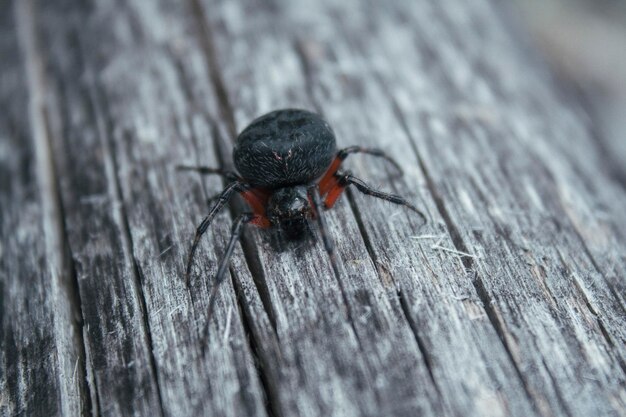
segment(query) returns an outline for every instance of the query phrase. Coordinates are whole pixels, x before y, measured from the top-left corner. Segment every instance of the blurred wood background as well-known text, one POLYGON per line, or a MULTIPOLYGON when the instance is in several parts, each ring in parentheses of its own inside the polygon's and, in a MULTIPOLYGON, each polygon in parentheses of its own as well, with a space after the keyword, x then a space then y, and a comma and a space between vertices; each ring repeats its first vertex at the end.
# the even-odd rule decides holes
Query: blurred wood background
POLYGON ((626 416, 626 189, 597 140, 598 125, 584 104, 542 61, 512 12, 497 2, 447 0, 435 2, 228 0, 146 1, 4 0, 0 1, 0 414, 4 416, 96 415, 101 416, 619 416, 626 416), (184 261, 197 223, 207 210, 206 200, 224 187, 220 179, 176 172, 175 164, 230 165, 232 144, 237 132, 258 115, 282 107, 299 107, 321 112, 335 129, 340 147, 359 144, 384 148, 404 166, 405 177, 391 179, 385 163, 365 156, 352 156, 345 165, 374 186, 405 196, 428 214, 429 224, 421 229, 419 218, 398 207, 350 191, 328 215, 338 254, 337 276, 319 240, 277 249, 269 233, 249 228, 234 254, 229 278, 220 290, 207 341, 202 337, 212 276, 223 251, 237 205, 221 214, 202 241, 190 288, 183 283, 184 261))

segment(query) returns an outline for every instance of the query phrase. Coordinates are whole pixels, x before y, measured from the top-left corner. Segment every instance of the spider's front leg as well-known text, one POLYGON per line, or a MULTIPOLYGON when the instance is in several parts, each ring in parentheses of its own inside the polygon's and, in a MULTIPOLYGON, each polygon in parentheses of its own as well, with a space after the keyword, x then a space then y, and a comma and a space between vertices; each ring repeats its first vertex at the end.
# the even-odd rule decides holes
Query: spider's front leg
POLYGON ((265 206, 267 201, 268 195, 265 191, 257 188, 253 188, 247 184, 240 181, 235 181, 227 186, 225 190, 218 195, 211 198, 210 201, 215 203, 209 213, 203 220, 197 228, 193 242, 188 257, 185 273, 185 282, 188 287, 189 279, 194 256, 200 239, 206 231, 214 218, 235 193, 240 193, 253 210, 253 217, 249 222, 265 229, 271 225, 265 214, 265 206))
POLYGON ((333 177, 337 174, 344 160, 351 154, 360 153, 367 154, 385 159, 387 161, 396 169, 397 173, 401 176, 403 175, 403 171, 399 164, 394 159, 381 149, 356 146, 351 146, 338 151, 334 159, 325 174, 320 181, 320 194, 323 196, 333 181, 333 177))
POLYGON ((403 176, 403 171, 399 164, 394 159, 381 149, 358 146, 351 146, 338 151, 334 159, 324 175, 319 182, 318 186, 320 195, 324 198, 324 204, 328 209, 332 206, 348 184, 345 179, 341 180, 345 174, 341 174, 339 171, 344 160, 351 154, 360 153, 366 154, 382 158, 389 162, 396 170, 399 176, 403 176))
POLYGON ((427 219, 424 213, 418 209, 404 198, 398 195, 383 192, 375 189, 368 185, 360 179, 348 173, 347 173, 340 176, 338 181, 339 186, 345 187, 349 185, 354 185, 358 190, 364 194, 385 200, 398 205, 405 206, 419 215, 423 219, 423 224, 427 224, 427 219))
POLYGON ((327 210, 332 207, 348 185, 354 185, 358 190, 364 194, 385 200, 398 205, 404 206, 417 213, 423 219, 423 224, 427 224, 427 219, 423 212, 418 209, 401 196, 380 191, 373 188, 360 179, 348 172, 344 173, 336 172, 331 179, 326 182, 324 189, 320 184, 320 192, 324 197, 324 205, 327 210))

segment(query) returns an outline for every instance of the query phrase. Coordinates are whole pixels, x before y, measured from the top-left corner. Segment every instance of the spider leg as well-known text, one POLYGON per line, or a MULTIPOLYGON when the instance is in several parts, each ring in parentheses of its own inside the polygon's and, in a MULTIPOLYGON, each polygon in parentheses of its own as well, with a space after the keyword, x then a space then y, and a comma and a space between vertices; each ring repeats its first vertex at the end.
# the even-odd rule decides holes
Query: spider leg
POLYGON ((214 279, 213 285, 210 293, 207 318, 204 333, 206 336, 208 333, 208 328, 216 298, 217 292, 226 275, 226 271, 228 267, 230 258, 233 252, 236 243, 239 239, 243 230, 243 226, 248 223, 252 223, 257 219, 258 215, 251 213, 242 213, 234 220, 231 229, 231 235, 224 255, 220 263, 214 279))
POLYGON ((382 150, 374 148, 369 148, 358 146, 353 146, 351 147, 345 148, 338 151, 335 158, 324 175, 319 182, 319 191, 322 196, 326 195, 329 191, 337 186, 337 173, 343 162, 350 154, 359 153, 363 153, 383 158, 391 163, 396 170, 399 176, 403 176, 403 171, 397 162, 382 150))
POLYGON ((400 176, 403 175, 403 171, 399 164, 391 157, 387 153, 380 149, 376 148, 370 148, 358 146, 352 146, 347 148, 341 149, 338 153, 336 158, 340 159, 341 162, 346 159, 348 155, 356 153, 361 153, 368 154, 373 156, 380 157, 386 160, 392 164, 397 171, 400 176))
POLYGON ((220 175, 224 177, 229 181, 241 181, 241 177, 236 173, 234 171, 226 170, 219 168, 214 168, 202 166, 193 166, 179 165, 175 167, 177 170, 194 171, 199 173, 203 175, 208 175, 213 174, 220 175))
POLYGON ((185 273, 185 282, 188 287, 189 284, 189 279, 193 258, 197 248, 200 239, 206 231, 214 218, 229 200, 235 192, 241 192, 246 189, 245 185, 237 181, 236 181, 229 184, 219 196, 215 204, 208 214, 202 221, 197 228, 191 248, 188 256, 185 273))
POLYGON ((388 201, 408 208, 417 213, 422 218, 424 225, 427 221, 426 216, 418 209, 401 196, 383 192, 375 189, 368 185, 360 179, 348 173, 344 174, 336 174, 333 179, 332 187, 327 191, 324 202, 325 208, 327 209, 331 208, 348 185, 353 185, 362 193, 388 201))
MULTIPOLYGON (((269 221, 265 214, 265 207, 269 198, 270 194, 268 191, 260 188, 249 188, 240 192, 240 194, 252 209, 255 214, 259 215, 258 219, 254 219, 254 223, 259 227, 266 228, 270 226, 269 221)), ((207 205, 211 207, 221 197, 221 192, 207 199, 207 205)))
POLYGON ((386 193, 375 189, 368 185, 360 179, 348 173, 340 176, 338 180, 339 185, 345 187, 349 185, 354 185, 358 190, 364 194, 385 200, 408 208, 418 214, 423 219, 423 224, 427 224, 427 219, 423 212, 418 209, 404 198, 394 194, 386 193))

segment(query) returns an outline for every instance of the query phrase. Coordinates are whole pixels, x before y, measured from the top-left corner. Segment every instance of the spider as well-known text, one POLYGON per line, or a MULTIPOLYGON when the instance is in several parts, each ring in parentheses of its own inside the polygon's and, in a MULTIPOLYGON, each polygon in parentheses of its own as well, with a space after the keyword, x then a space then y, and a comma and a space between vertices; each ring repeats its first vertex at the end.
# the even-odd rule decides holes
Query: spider
POLYGON ((278 227, 286 238, 292 240, 300 238, 308 228, 309 221, 317 220, 325 249, 332 261, 334 257, 334 245, 329 235, 323 212, 332 207, 347 186, 353 185, 362 193, 404 206, 417 213, 426 224, 425 215, 402 197, 376 190, 348 172, 340 171, 341 164, 350 154, 363 153, 383 158, 389 162, 402 174, 400 166, 382 150, 357 146, 348 147, 337 151, 335 137, 330 125, 319 115, 302 109, 283 109, 270 112, 254 120, 237 137, 233 153, 233 160, 238 173, 217 168, 184 166, 176 167, 182 170, 190 170, 205 174, 219 174, 230 182, 219 195, 208 214, 198 226, 188 256, 185 273, 185 282, 188 286, 195 253, 200 239, 206 231, 217 214, 235 194, 240 194, 252 210, 241 214, 233 222, 229 241, 224 255, 219 264, 209 299, 209 319, 218 289, 225 276, 230 257, 245 225, 252 224, 262 228, 278 227))

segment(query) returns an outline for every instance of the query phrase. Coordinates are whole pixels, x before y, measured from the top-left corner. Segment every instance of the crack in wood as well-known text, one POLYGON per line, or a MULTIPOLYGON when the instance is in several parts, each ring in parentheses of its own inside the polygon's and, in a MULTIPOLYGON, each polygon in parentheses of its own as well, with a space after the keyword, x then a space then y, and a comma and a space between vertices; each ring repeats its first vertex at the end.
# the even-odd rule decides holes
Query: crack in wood
MULTIPOLYGON (((208 25, 207 17, 203 7, 199 0, 190 0, 197 24, 200 30, 200 41, 209 73, 209 77, 216 92, 219 105, 220 114, 227 122, 228 133, 231 137, 231 141, 226 140, 218 129, 215 123, 212 124, 214 140, 213 145, 216 151, 217 159, 222 167, 232 166, 232 162, 229 157, 232 153, 232 142, 237 135, 237 131, 232 108, 217 65, 217 59, 214 46, 211 40, 211 31, 208 25)), ((252 249, 255 244, 244 234, 242 239, 244 254, 249 269, 253 273, 253 277, 266 312, 276 333, 276 324, 275 315, 269 297, 269 292, 265 284, 265 277, 252 249)), ((242 211, 243 206, 240 201, 227 205, 232 218, 236 217, 238 213, 242 211)))
MULTIPOLYGON (((294 42, 293 47, 304 75, 304 81, 307 97, 311 102, 318 113, 324 117, 324 110, 315 97, 313 90, 312 72, 310 64, 306 57, 301 40, 294 42)), ((337 249, 335 248, 335 252, 329 259, 332 269, 341 291, 345 307, 349 321, 361 351, 363 351, 362 341, 356 327, 354 315, 352 311, 350 303, 347 296, 345 285, 342 281, 342 276, 338 264, 338 260, 336 254, 337 249)), ((362 232, 361 234, 364 239, 362 232)), ((354 209, 353 212, 354 217, 354 209)))
MULTIPOLYGON (((76 375, 80 366, 81 379, 76 382, 78 393, 67 392, 72 388, 66 385, 68 381, 76 379, 63 374, 62 368, 60 377, 68 379, 61 382, 62 406, 65 414, 69 415, 77 412, 85 416, 92 409, 91 396, 86 394, 92 390, 88 376, 88 365, 85 361, 86 347, 80 325, 75 319, 83 320, 83 316, 77 278, 68 243, 63 209, 54 159, 52 154, 50 132, 45 104, 46 82, 35 21, 35 7, 32 0, 14 1, 15 16, 18 38, 26 71, 27 89, 29 97, 29 113, 32 129, 32 137, 37 164, 37 178, 41 195, 46 253, 53 282, 53 295, 61 317, 68 319, 69 323, 63 323, 64 327, 69 324, 73 347, 76 351, 76 362, 72 375, 76 375), (71 404, 74 395, 80 404, 71 404)), ((68 359, 62 355, 69 352, 60 352, 57 346, 57 360, 61 367, 68 359)), ((59 318, 54 318, 55 328, 60 327, 59 318)), ((57 331, 58 336, 66 335, 66 331, 57 331)))
POLYGON ((413 332, 417 344, 423 356, 426 367, 430 378, 438 394, 442 396, 441 389, 438 384, 434 374, 432 361, 429 350, 427 349, 423 340, 419 333, 417 325, 411 317, 412 317, 409 305, 401 290, 397 290, 397 296, 399 301, 405 318, 409 324, 413 332))
POLYGON ((269 417, 280 417, 284 415, 281 411, 280 407, 279 394, 277 391, 278 387, 273 385, 266 369, 276 364, 267 363, 259 353, 262 348, 254 336, 251 326, 253 318, 243 302, 245 298, 243 291, 237 280, 233 278, 237 275, 231 267, 231 275, 236 296, 235 298, 244 329, 254 360, 254 365, 260 380, 263 392, 265 396, 266 404, 266 410, 269 417))
MULTIPOLYGON (((614 347, 615 344, 611 335, 604 322, 602 315, 598 313, 598 309, 594 307, 589 295, 580 279, 577 275, 572 273, 568 265, 565 261, 563 253, 559 250, 558 253, 563 267, 567 269, 572 277, 574 284, 578 290, 580 295, 584 301, 585 305, 593 316, 597 324, 601 334, 604 338, 610 347, 614 347)), ((618 355, 617 354, 616 359, 624 373, 626 373, 626 360, 618 355)), ((594 267, 598 273, 603 274, 594 260, 590 253, 588 255, 592 261, 594 267)), ((582 237, 579 236, 581 241, 582 237)))
MULTIPOLYGON (((94 117, 105 154, 104 163, 109 183, 112 187, 113 199, 113 210, 114 216, 121 227, 121 238, 124 255, 128 263, 132 268, 133 288, 138 297, 141 321, 146 338, 148 348, 147 350, 153 381, 155 385, 159 411, 161 416, 165 414, 159 378, 157 363, 154 353, 155 348, 147 314, 146 300, 142 283, 142 271, 134 255, 133 242, 127 214, 122 196, 122 191, 118 164, 116 158, 116 149, 112 139, 113 134, 110 121, 99 115, 109 115, 105 98, 100 94, 95 78, 90 69, 86 67, 88 82, 88 94, 94 113, 94 117)), ((80 55, 84 56, 84 46, 79 42, 80 55)))
MULTIPOLYGON (((212 86, 215 90, 220 114, 226 122, 228 132, 231 136, 231 143, 237 135, 237 130, 233 111, 220 72, 217 62, 217 57, 212 40, 211 30, 208 25, 208 18, 203 6, 199 0, 190 0, 191 8, 194 12, 195 22, 199 29, 199 40, 204 56, 212 86)), ((254 319, 241 304, 241 293, 231 268, 231 277, 236 294, 240 315, 252 354, 255 359, 255 368, 259 377, 261 389, 266 401, 265 407, 268 416, 281 416, 278 398, 277 388, 271 385, 272 378, 268 373, 269 367, 273 364, 266 364, 258 353, 260 341, 256 337, 252 329, 254 319)), ((254 243, 244 235, 241 240, 245 260, 251 273, 264 309, 267 314, 276 337, 278 337, 275 315, 269 297, 269 292, 265 283, 265 277, 255 256, 253 248, 254 243)), ((218 161, 222 166, 226 166, 226 160, 225 155, 231 154, 227 143, 214 125, 214 144, 218 161)), ((231 203, 229 207, 231 217, 235 218, 237 211, 241 211, 241 207, 231 203)))
MULTIPOLYGON (((441 397, 442 393, 434 375, 432 362, 429 351, 426 348, 424 342, 421 337, 416 323, 412 320, 409 306, 396 279, 392 275, 392 279, 396 287, 396 293, 400 306, 400 308, 411 330, 416 343, 423 357, 423 361, 431 381, 438 395, 441 397)), ((347 190, 346 195, 353 214, 354 215, 369 256, 372 261, 379 279, 384 285, 379 268, 380 268, 376 254, 370 238, 351 190, 347 190)), ((442 408, 442 403, 438 403, 439 412, 443 412, 442 408)))
MULTIPOLYGON (((87 351, 88 347, 85 338, 85 326, 84 322, 85 318, 83 313, 82 302, 79 289, 78 278, 75 264, 70 252, 69 244, 66 248, 72 280, 72 284, 71 295, 72 305, 76 306, 77 310, 77 314, 80 319, 80 330, 76 332, 79 339, 80 352, 81 368, 83 376, 87 389, 90 395, 85 395, 84 402, 85 400, 84 415, 90 410, 92 415, 100 415, 100 405, 97 393, 97 388, 96 381, 90 377, 91 370, 88 371, 87 351)), ((65 221, 65 216, 63 216, 64 241, 67 243, 67 231, 65 221)), ((61 213, 64 213, 63 205, 61 201, 60 205, 61 209, 61 213)))
POLYGON ((199 0, 189 0, 200 34, 199 38, 200 44, 204 52, 207 66, 209 70, 209 75, 219 103, 219 108, 220 114, 227 124, 229 132, 232 136, 233 141, 237 134, 237 130, 232 107, 223 81, 220 72, 217 61, 217 55, 212 40, 211 30, 208 24, 208 17, 203 6, 199 0))

